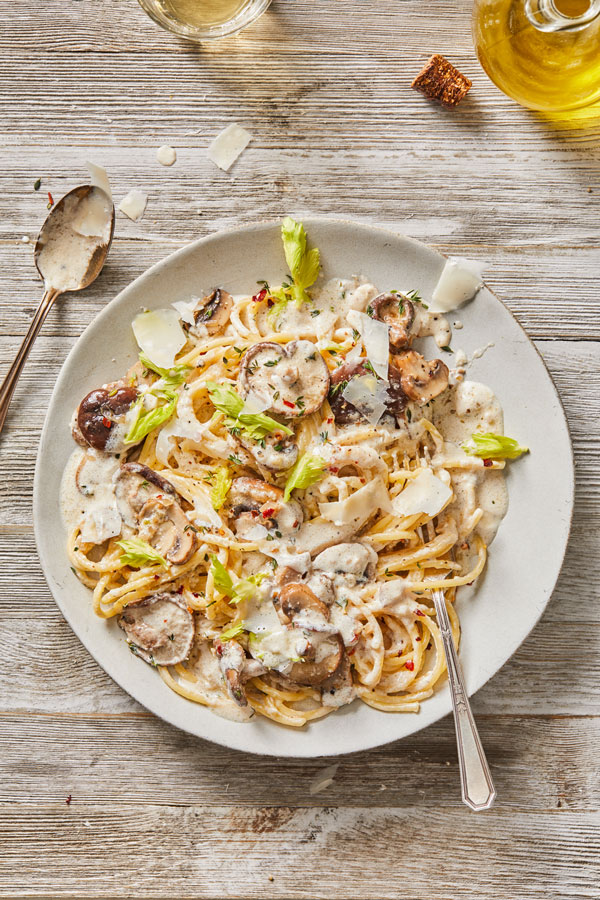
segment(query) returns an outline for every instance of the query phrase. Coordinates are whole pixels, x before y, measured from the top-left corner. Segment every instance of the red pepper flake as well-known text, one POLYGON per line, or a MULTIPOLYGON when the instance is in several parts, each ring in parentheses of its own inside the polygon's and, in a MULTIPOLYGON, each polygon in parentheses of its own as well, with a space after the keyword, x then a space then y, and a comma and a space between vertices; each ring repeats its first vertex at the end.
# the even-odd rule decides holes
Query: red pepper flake
POLYGON ((48 194, 48 201, 47 208, 50 209, 52 208, 54 204, 54 200, 51 193, 49 191, 48 194))
POLYGON ((491 467, 493 464, 493 460, 488 458, 486 459, 484 459, 483 462, 484 467, 491 467))
POLYGON ((218 642, 219 643, 215 643, 215 647, 216 653, 218 657, 221 657, 223 653, 223 647, 222 643, 218 642))
POLYGON ((356 648, 351 648, 346 651, 348 656, 352 656, 356 652, 356 648))
POLYGON ((167 619, 162 620, 165 622, 163 623, 167 623, 167 619))
POLYGON ((290 408, 295 408, 295 403, 284 399, 283 402, 284 405, 290 408))
POLYGON ((359 479, 362 484, 365 484, 366 480, 365 478, 361 478, 359 479))
POLYGON ((194 610, 192 607, 188 606, 187 609, 190 614, 193 614, 194 610))
POLYGON ((404 667, 410 671, 414 671, 414 662, 411 660, 407 660, 404 667))
POLYGON ((197 598, 200 596, 198 593, 194 592, 192 592, 194 597, 197 598))
POLYGON ((421 610, 417 609, 416 611, 416 615, 419 616, 423 617, 425 615, 421 610))
POLYGON ((270 518, 276 510, 273 508, 268 508, 264 510, 263 509, 262 514, 263 518, 270 518))
POLYGON ((73 795, 69 794, 65 801, 68 806, 71 804, 72 800, 72 796, 73 795))
POLYGON ((260 302, 264 300, 267 295, 267 291, 266 288, 264 288, 256 294, 252 296, 252 301, 255 302, 260 302))
POLYGON ((105 428, 111 428, 113 424, 112 420, 105 416, 103 416, 102 419, 102 423, 105 428))
POLYGON ((176 593, 180 594, 180 595, 182 594, 184 589, 182 584, 177 590, 176 593))
POLYGON ((250 510, 250 515, 254 518, 255 518, 260 515, 258 510, 250 510))
POLYGON ((274 302, 270 297, 267 301, 267 305, 270 309, 274 304, 274 302))
POLYGON ((336 473, 340 470, 336 467, 330 466, 330 470, 332 473, 336 473))
POLYGON ((422 637, 421 636, 417 636, 415 640, 417 641, 415 642, 420 642, 422 641, 422 637))
POLYGON ((332 424, 334 420, 334 418, 332 417, 328 417, 326 420, 327 424, 332 424))
POLYGON ((152 577, 156 580, 158 580, 160 576, 159 575, 155 575, 152 577))

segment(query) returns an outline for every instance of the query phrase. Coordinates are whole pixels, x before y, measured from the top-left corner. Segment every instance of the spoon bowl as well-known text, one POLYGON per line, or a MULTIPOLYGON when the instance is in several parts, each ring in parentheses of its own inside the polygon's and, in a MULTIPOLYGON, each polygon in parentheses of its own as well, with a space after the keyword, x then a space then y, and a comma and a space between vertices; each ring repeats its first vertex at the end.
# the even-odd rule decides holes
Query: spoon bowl
POLYGON ((60 292, 80 290, 90 285, 98 276, 103 267, 113 239, 115 223, 115 210, 111 200, 101 188, 93 185, 81 185, 68 192, 52 209, 45 220, 39 233, 34 252, 34 261, 41 278, 45 281, 47 287, 52 287, 60 292), (49 284, 49 275, 53 282, 60 282, 49 284), (57 267, 57 258, 61 261, 57 267))
POLYGON ((106 192, 94 185, 81 185, 66 194, 52 209, 43 224, 35 246, 34 257, 35 265, 45 285, 45 291, 25 338, 13 363, 0 387, 0 433, 4 424, 12 395, 28 354, 54 301, 62 294, 69 291, 78 291, 90 285, 101 272, 113 238, 115 222, 115 211, 112 201, 106 192))

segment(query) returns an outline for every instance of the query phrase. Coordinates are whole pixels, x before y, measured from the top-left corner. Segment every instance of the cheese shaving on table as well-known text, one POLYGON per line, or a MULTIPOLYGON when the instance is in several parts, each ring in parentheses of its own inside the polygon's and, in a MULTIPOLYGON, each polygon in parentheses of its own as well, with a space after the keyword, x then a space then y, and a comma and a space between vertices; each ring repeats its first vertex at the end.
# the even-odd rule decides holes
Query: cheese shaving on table
POLYGON ((219 133, 208 148, 207 154, 210 160, 223 170, 227 172, 252 139, 252 135, 243 128, 235 123, 232 123, 219 133))
POLYGON ((393 511, 398 516, 406 517, 417 514, 437 515, 451 499, 453 495, 451 488, 433 473, 430 469, 424 468, 405 487, 400 494, 395 497, 392 502, 393 511))
POLYGON ((145 211, 148 197, 144 192, 137 190, 131 190, 123 199, 120 203, 118 208, 122 212, 131 220, 136 221, 142 217, 145 211))
POLYGON ((318 771, 311 782, 309 789, 309 794, 314 795, 329 787, 332 783, 339 767, 339 763, 324 768, 318 771))

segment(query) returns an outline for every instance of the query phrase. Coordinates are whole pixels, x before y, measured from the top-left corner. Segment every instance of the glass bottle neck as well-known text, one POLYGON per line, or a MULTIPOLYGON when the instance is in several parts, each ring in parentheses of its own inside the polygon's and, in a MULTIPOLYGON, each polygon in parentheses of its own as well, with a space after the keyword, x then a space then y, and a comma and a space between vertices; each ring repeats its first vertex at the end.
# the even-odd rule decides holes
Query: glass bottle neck
POLYGON ((573 31, 581 30, 600 17, 600 0, 525 0, 525 12, 532 25, 538 30, 548 32, 573 31))

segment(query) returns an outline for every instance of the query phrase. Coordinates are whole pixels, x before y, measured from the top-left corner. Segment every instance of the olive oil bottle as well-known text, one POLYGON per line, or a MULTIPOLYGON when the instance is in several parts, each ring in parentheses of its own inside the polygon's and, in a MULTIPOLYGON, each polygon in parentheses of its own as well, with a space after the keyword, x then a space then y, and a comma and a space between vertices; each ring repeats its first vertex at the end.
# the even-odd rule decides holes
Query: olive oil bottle
POLYGON ((494 83, 506 94, 522 105, 534 109, 548 111, 573 109, 591 104, 600 99, 600 0, 476 0, 473 15, 473 31, 476 50, 483 68, 494 83))

